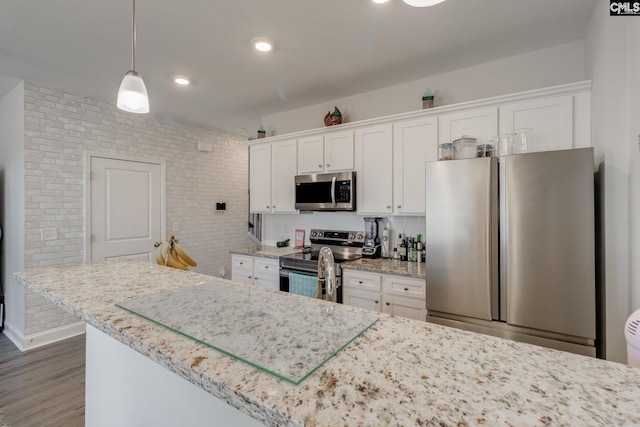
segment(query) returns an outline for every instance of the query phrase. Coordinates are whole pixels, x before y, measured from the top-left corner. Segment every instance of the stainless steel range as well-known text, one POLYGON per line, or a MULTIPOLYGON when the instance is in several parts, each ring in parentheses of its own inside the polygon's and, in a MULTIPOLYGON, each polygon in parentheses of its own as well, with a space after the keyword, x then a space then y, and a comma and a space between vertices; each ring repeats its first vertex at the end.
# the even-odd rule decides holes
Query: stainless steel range
POLYGON ((302 252, 279 257, 280 265, 280 290, 289 292, 289 273, 294 272, 310 273, 317 276, 318 270, 318 253, 322 247, 328 247, 332 251, 335 263, 337 302, 342 303, 341 275, 342 277, 340 263, 361 258, 365 234, 363 231, 343 231, 312 229, 310 232, 310 238, 311 246, 302 252))

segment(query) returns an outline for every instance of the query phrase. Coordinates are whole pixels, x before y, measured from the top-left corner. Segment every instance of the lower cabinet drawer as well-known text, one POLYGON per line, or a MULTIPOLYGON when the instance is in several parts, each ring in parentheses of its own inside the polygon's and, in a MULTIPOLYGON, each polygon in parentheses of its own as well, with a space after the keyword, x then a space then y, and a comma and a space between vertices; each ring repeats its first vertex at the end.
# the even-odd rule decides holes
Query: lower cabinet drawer
POLYGON ((253 271, 254 260, 253 257, 241 255, 232 255, 232 270, 241 269, 247 269, 253 271))
POLYGON ((355 289, 359 289, 378 292, 381 292, 381 274, 369 273, 351 270, 343 270, 343 286, 347 286, 355 289))
POLYGON ((424 299, 426 298, 426 284, 425 280, 399 276, 385 275, 383 277, 383 289, 385 294, 389 294, 424 299))

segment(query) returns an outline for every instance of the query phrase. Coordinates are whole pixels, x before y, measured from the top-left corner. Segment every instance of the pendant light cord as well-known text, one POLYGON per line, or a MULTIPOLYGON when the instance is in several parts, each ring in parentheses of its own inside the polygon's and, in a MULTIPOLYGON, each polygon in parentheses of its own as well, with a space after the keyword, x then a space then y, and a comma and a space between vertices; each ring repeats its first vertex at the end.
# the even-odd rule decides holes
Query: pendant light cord
POLYGON ((136 54, 136 0, 132 1, 133 6, 133 10, 132 17, 133 15, 132 32, 132 68, 135 72, 136 66, 135 62, 136 54))

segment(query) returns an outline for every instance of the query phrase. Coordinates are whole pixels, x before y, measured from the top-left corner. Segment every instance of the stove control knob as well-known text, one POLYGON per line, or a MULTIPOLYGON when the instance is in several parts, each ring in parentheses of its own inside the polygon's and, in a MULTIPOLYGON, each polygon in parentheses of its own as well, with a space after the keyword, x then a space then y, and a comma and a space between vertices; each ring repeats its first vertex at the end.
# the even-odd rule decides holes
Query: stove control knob
POLYGON ((321 238, 323 237, 323 232, 318 232, 318 237, 321 238))
POLYGON ((317 236, 317 232, 316 231, 312 231, 311 233, 311 237, 315 237, 317 236))

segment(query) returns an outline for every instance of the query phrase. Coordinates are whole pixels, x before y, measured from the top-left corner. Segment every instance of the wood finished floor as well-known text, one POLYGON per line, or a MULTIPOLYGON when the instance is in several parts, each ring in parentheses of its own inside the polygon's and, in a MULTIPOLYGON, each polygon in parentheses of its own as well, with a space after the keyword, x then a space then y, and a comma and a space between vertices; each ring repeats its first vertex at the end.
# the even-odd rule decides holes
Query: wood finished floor
POLYGON ((83 335, 40 348, 21 353, 4 334, 0 334, 0 409, 7 424, 12 427, 38 427, 42 426, 59 427, 83 427, 85 408, 84 401, 85 379, 85 336, 83 335))

